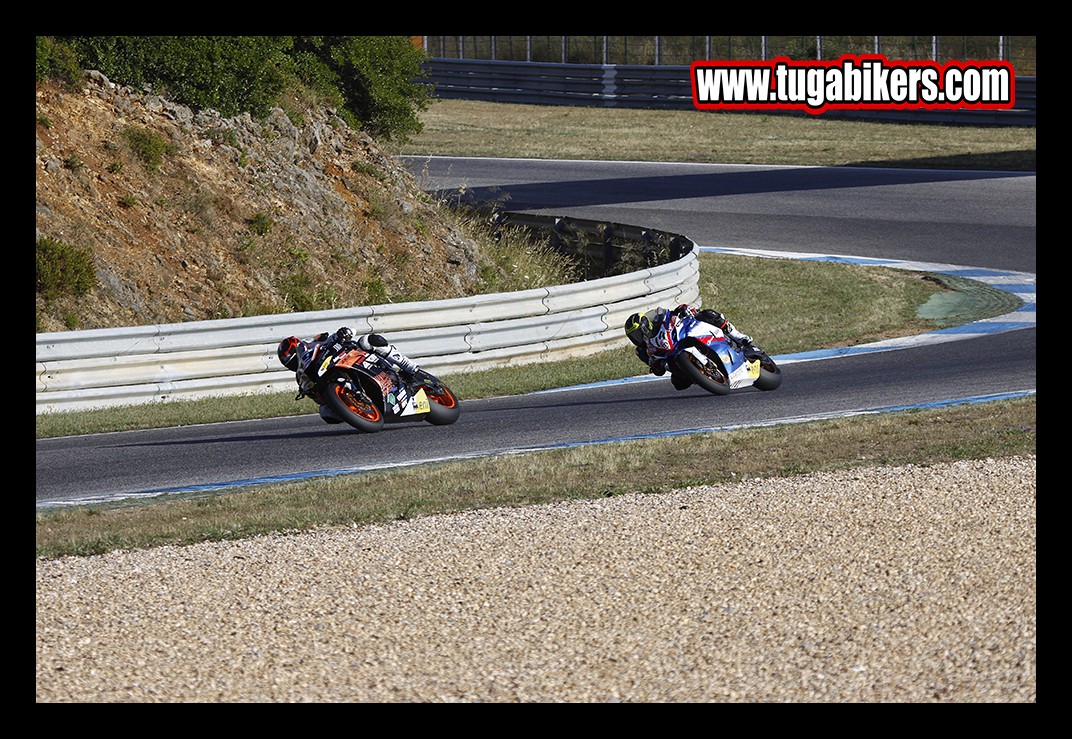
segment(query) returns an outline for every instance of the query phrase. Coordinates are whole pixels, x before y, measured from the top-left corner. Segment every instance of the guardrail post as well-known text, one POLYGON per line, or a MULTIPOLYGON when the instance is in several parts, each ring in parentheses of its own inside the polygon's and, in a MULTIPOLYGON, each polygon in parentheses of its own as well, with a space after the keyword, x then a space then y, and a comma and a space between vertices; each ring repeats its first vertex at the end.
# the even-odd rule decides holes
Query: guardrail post
POLYGON ((552 234, 552 244, 555 249, 561 249, 562 245, 562 241, 561 234, 567 227, 565 219, 561 217, 556 217, 553 226, 551 230, 552 234))
POLYGON ((679 235, 675 235, 670 243, 670 257, 671 261, 675 261, 679 259, 690 251, 692 242, 679 235))
POLYGON ((611 268, 615 262, 615 252, 613 244, 614 228, 612 224, 601 224, 599 228, 599 232, 602 243, 602 251, 603 275, 609 274, 611 268))

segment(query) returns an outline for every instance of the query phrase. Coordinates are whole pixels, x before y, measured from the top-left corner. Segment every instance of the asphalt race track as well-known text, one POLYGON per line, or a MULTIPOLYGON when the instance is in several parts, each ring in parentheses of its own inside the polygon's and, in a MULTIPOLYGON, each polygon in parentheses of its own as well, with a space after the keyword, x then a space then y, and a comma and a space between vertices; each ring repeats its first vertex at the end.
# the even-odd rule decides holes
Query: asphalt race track
MULTIPOLYGON (((226 489, 244 483, 337 474, 437 459, 476 456, 635 437, 791 421, 1034 392, 1036 383, 1034 303, 1024 327, 980 335, 970 333, 878 352, 782 361, 786 379, 776 393, 748 390, 717 398, 695 388, 679 394, 667 382, 644 379, 521 396, 464 401, 461 419, 449 428, 420 423, 391 425, 379 434, 363 436, 348 427, 324 425, 311 406, 307 416, 36 441, 36 501, 39 508, 203 489, 226 489)), ((463 187, 469 197, 501 199, 505 209, 612 221, 682 233, 704 248, 741 249, 959 265, 967 269, 1024 273, 1033 284, 1036 271, 1036 174, 884 169, 765 167, 643 163, 432 158, 409 161, 426 188, 447 193, 463 187)))

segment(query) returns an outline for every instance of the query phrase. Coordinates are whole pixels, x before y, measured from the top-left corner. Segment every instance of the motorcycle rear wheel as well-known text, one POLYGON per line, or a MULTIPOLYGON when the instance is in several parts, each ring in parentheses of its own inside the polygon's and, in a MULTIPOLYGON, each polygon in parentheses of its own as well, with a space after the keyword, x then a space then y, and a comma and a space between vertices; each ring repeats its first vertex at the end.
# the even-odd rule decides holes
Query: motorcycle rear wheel
POLYGON ((357 430, 364 433, 374 433, 380 431, 384 425, 384 417, 382 412, 365 393, 348 381, 335 380, 326 387, 323 393, 325 404, 340 418, 357 430))
POLYGON ((729 382, 720 365, 713 359, 709 358, 707 364, 702 364, 691 352, 683 351, 676 359, 677 365, 688 378, 708 392, 717 395, 727 395, 731 390, 729 382))

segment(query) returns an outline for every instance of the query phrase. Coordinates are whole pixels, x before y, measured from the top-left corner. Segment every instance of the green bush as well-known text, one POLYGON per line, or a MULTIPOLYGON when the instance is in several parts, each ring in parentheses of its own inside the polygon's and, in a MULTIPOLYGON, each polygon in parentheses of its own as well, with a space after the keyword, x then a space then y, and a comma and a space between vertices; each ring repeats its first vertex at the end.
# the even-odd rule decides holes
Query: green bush
POLYGON ((92 252, 88 248, 74 247, 62 242, 47 238, 39 238, 36 243, 36 292, 47 300, 68 295, 80 296, 86 294, 95 287, 96 281, 92 252))
POLYGON ((60 36, 38 38, 38 80, 42 79, 49 50, 58 46, 70 50, 80 68, 97 69, 115 82, 140 88, 147 85, 177 102, 200 108, 214 108, 227 118, 247 111, 256 117, 264 117, 272 107, 283 104, 284 92, 298 88, 313 90, 315 99, 337 108, 352 126, 362 128, 373 136, 404 141, 422 129, 418 115, 430 102, 431 86, 423 83, 425 52, 411 44, 408 36, 60 36))
POLYGON ((72 47, 64 43, 57 41, 50 37, 36 36, 36 81, 41 82, 49 78, 56 79, 62 84, 70 88, 77 88, 82 82, 82 70, 76 53, 72 47))
POLYGON ((172 99, 195 107, 216 109, 227 118, 246 111, 258 116, 265 115, 284 86, 278 62, 289 43, 288 37, 262 36, 65 36, 60 38, 75 49, 80 63, 84 68, 97 69, 113 81, 137 87, 148 85, 172 99))
POLYGON ((151 172, 155 172, 161 163, 164 155, 173 153, 174 147, 166 137, 154 130, 133 127, 129 127, 123 130, 123 136, 134 155, 141 160, 151 172))
POLYGON ((422 65, 426 57, 424 50, 414 47, 407 36, 326 36, 322 37, 295 37, 293 53, 304 62, 298 71, 304 82, 313 86, 330 84, 341 93, 348 111, 356 117, 367 132, 379 138, 404 140, 423 129, 417 113, 427 108, 431 93, 431 86, 423 82, 426 77, 422 65))
POLYGON ((258 211, 247 221, 252 232, 257 235, 262 236, 266 235, 271 232, 273 225, 273 220, 269 215, 258 211))

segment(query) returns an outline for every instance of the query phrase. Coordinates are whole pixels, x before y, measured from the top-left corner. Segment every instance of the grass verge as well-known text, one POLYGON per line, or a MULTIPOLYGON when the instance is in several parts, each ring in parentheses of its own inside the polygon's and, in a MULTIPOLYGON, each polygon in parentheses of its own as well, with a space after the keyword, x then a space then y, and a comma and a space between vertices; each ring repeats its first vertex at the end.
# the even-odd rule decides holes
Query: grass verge
POLYGON ((955 126, 838 120, 806 115, 781 115, 683 110, 677 111, 561 106, 524 105, 465 100, 436 100, 421 116, 423 130, 393 152, 397 154, 652 161, 766 165, 845 166, 1036 171, 1036 127, 955 126))
POLYGON ((36 530, 37 557, 93 555, 115 550, 233 539, 272 533, 293 533, 320 526, 381 524, 420 516, 482 508, 522 506, 564 500, 595 499, 630 493, 658 493, 686 487, 877 465, 922 464, 1036 454, 1035 397, 1021 399, 775 427, 700 434, 668 440, 641 440, 362 474, 359 482, 352 476, 266 486, 217 495, 160 500, 151 505, 101 506, 38 512, 36 530))

